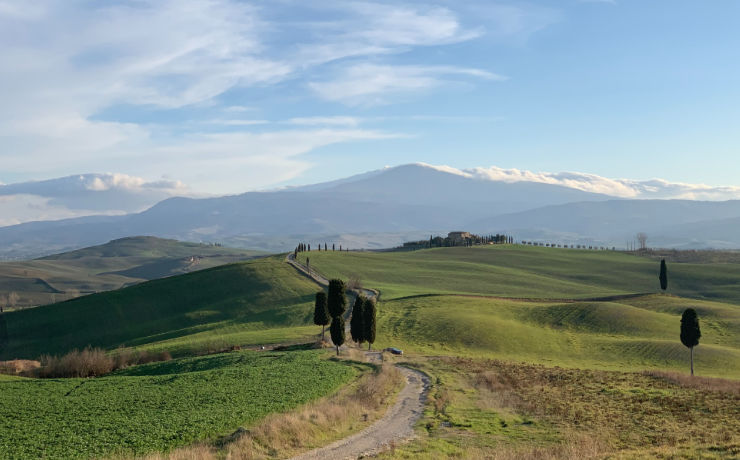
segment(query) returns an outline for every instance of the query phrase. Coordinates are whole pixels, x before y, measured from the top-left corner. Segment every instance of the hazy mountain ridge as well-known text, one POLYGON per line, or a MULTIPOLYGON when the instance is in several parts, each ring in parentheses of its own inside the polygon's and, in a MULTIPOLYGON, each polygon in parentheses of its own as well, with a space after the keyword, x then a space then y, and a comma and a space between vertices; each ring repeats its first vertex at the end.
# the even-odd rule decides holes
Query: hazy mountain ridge
POLYGON ((211 198, 167 198, 143 212, 121 216, 95 216, 47 222, 36 222, 0 228, 0 257, 29 257, 98 244, 112 239, 142 234, 188 241, 222 242, 229 245, 274 251, 291 250, 299 240, 342 244, 354 248, 376 248, 392 246, 433 233, 464 229, 481 233, 508 232, 517 238, 568 243, 586 243, 623 247, 640 231, 649 233, 651 245, 676 247, 740 247, 740 239, 730 230, 737 227, 732 219, 740 217, 740 201, 628 200, 548 183, 520 181, 498 181, 468 176, 421 164, 412 164, 376 171, 322 184, 279 190, 211 198), (702 238, 701 226, 713 229, 702 238))

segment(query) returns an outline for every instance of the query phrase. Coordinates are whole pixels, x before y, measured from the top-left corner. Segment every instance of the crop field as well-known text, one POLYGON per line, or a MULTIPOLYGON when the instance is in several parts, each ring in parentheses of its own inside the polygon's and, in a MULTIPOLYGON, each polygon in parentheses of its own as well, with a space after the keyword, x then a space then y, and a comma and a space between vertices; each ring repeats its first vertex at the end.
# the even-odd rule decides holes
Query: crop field
MULTIPOLYGON (((407 252, 304 252, 299 254, 299 259, 303 264, 308 256, 311 266, 328 277, 357 277, 368 286, 379 289, 384 300, 413 295, 433 293, 462 293, 524 298, 555 299, 587 298, 639 293, 654 293, 658 291, 658 262, 642 257, 616 252, 557 249, 500 245, 466 248, 439 248, 407 252)), ((669 263, 669 293, 682 296, 740 304, 740 264, 732 263, 669 263)))
POLYGON ((120 290, 86 296, 65 302, 5 314, 8 332, 8 343, 0 353, 0 359, 35 358, 44 353, 61 354, 74 348, 82 348, 88 345, 109 349, 126 346, 163 348, 180 355, 213 344, 218 348, 226 338, 232 339, 231 344, 254 345, 300 340, 318 332, 316 327, 311 328, 314 296, 317 286, 297 273, 295 269, 284 263, 282 257, 272 257, 217 267, 180 276, 151 281, 120 290))
POLYGON ((316 351, 298 351, 289 353, 261 352, 239 352, 176 360, 132 367, 100 378, 39 380, 0 377, 0 405, 3 413, 0 419, 0 451, 3 458, 26 459, 51 458, 91 458, 116 454, 139 455, 154 451, 162 451, 228 434, 241 426, 248 426, 270 413, 285 411, 334 391, 357 375, 358 369, 346 363, 322 359, 323 353, 316 351))
POLYGON ((482 359, 448 357, 419 359, 415 364, 433 377, 434 383, 428 408, 419 424, 422 434, 419 439, 380 458, 437 459, 447 458, 540 459, 623 458, 735 458, 740 454, 740 382, 716 379, 690 379, 674 373, 640 373, 569 369, 482 359))

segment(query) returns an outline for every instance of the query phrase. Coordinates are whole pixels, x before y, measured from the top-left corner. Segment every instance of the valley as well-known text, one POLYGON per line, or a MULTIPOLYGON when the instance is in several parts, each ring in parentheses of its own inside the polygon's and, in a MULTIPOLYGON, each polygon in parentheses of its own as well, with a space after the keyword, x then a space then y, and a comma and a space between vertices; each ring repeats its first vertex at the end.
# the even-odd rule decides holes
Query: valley
MULTIPOLYGON (((643 455, 672 438, 669 451, 699 454, 715 444, 724 453, 732 453, 737 431, 727 418, 738 411, 740 365, 740 308, 736 281, 740 267, 732 263, 671 263, 669 293, 659 293, 655 260, 613 251, 594 251, 503 245, 487 245, 392 252, 300 251, 297 261, 328 278, 352 279, 379 292, 378 335, 373 348, 399 347, 405 352, 399 358, 383 352, 382 362, 420 368, 431 380, 430 396, 412 442, 397 446, 393 458, 435 458, 433 451, 470 458, 500 450, 513 458, 543 449, 563 459, 611 453, 643 455), (606 426, 608 420, 633 406, 637 397, 661 418, 670 407, 664 398, 712 414, 709 419, 726 427, 716 433, 701 421, 692 425, 701 439, 683 438, 661 426, 662 438, 653 438, 647 431, 634 443, 612 431, 602 431, 595 442, 586 442, 579 425, 606 426), (688 351, 678 339, 680 313, 689 306, 699 313, 703 335, 694 357, 699 380, 685 380, 688 351), (606 395, 595 407, 593 391, 606 395), (568 410, 551 398, 567 401, 568 410)), ((162 391, 178 391, 170 384, 211 370, 199 361, 237 366, 262 357, 315 360, 340 375, 366 376, 371 367, 351 367, 365 358, 351 344, 343 345, 341 360, 330 359, 330 351, 300 351, 301 347, 269 352, 276 345, 315 343, 321 328, 312 324, 313 298, 319 286, 278 255, 170 277, 41 307, 4 313, 8 338, 0 354, 2 360, 39 357, 94 345, 115 354, 125 350, 172 353, 175 361, 136 366, 91 380, 81 388, 123 388, 117 379, 166 377, 162 391), (226 351, 265 348, 269 351, 226 351), (214 358, 189 358, 205 354, 214 358)), ((118 444, 114 435, 109 444, 129 453, 176 449, 177 455, 220 455, 213 437, 255 422, 260 416, 225 417, 219 404, 203 407, 209 429, 194 428, 199 435, 179 433, 172 444, 144 440, 140 447, 118 444), (186 447, 200 438, 199 447, 186 447)), ((284 406, 270 406, 269 412, 282 412, 322 395, 333 399, 337 382, 284 406)), ((6 385, 5 402, 35 379, 6 376, 0 384, 6 385)), ((70 389, 41 380, 34 391, 42 395, 70 389)), ((273 382, 259 378, 249 383, 267 389, 291 376, 273 382)), ((323 445, 315 438, 309 438, 302 449, 323 445)), ((274 458, 261 448, 257 458, 274 458)), ((213 369, 224 378, 233 371, 213 369)), ((207 388, 218 384, 208 376, 207 388)), ((73 451, 84 459, 86 451, 73 451)), ((289 452, 301 453, 300 445, 289 452)))

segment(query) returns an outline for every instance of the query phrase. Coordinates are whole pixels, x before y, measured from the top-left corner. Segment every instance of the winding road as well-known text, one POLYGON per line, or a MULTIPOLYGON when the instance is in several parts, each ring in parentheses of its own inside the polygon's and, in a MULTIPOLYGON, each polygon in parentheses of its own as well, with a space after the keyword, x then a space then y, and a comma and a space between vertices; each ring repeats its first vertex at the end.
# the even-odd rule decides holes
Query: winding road
MULTIPOLYGON (((399 394, 395 403, 382 418, 360 432, 335 442, 327 446, 313 450, 292 458, 292 460, 338 460, 355 459, 380 453, 391 445, 407 441, 415 437, 414 427, 422 414, 430 386, 430 379, 424 374, 411 368, 395 365, 405 378, 406 384, 399 394)), ((286 257, 286 261, 304 275, 309 277, 322 287, 328 286, 329 281, 321 275, 307 268, 296 261, 292 253, 286 257)), ((370 361, 382 362, 381 352, 369 352, 365 354, 370 361)), ((378 291, 363 288, 364 293, 369 297, 378 297, 378 291)))

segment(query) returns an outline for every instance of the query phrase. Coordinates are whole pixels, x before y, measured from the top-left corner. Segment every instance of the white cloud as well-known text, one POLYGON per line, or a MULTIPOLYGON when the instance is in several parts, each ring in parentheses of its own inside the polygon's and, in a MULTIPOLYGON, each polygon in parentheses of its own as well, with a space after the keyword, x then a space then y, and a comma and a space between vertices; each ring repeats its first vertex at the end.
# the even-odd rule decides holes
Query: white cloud
MULTIPOLYGON (((329 143, 379 139, 398 135, 356 129, 361 119, 346 116, 293 118, 287 123, 307 127, 298 134, 290 130, 230 137, 228 133, 207 139, 202 132, 221 128, 236 131, 267 123, 258 116, 238 120, 239 114, 261 110, 259 99, 238 98, 221 100, 229 91, 244 88, 263 88, 279 83, 305 90, 307 81, 315 81, 309 94, 353 104, 386 103, 398 96, 438 87, 450 81, 495 80, 501 77, 483 70, 448 66, 394 66, 382 61, 387 55, 403 53, 418 47, 440 46, 474 39, 485 33, 505 34, 517 8, 507 10, 506 17, 484 29, 462 17, 458 5, 431 6, 413 2, 323 2, 312 5, 290 0, 257 5, 237 0, 126 0, 115 2, 91 2, 84 0, 41 0, 30 2, 0 0, 0 86, 3 90, 0 112, 0 158, 4 171, 25 177, 55 177, 87 171, 119 171, 146 177, 165 174, 184 179, 195 189, 204 190, 209 183, 219 186, 214 192, 247 190, 256 186, 239 179, 215 180, 219 174, 230 175, 243 164, 252 164, 253 184, 269 185, 269 174, 276 173, 274 183, 301 173, 309 166, 292 154, 281 153, 281 146, 292 144, 292 150, 304 153, 329 143), (175 127, 150 120, 143 122, 116 116, 121 106, 173 111, 184 110, 205 114, 175 127), (238 161, 233 168, 213 160, 227 151, 238 161), (338 70, 336 79, 316 81, 329 64, 338 70), (292 15, 297 7, 316 11, 305 18, 292 15), (329 137, 323 127, 348 128, 329 137), (257 161, 274 162, 274 166, 254 167, 257 161)), ((519 33, 519 25, 510 33, 519 33)))
POLYGON ((498 81, 505 80, 505 77, 481 69, 444 66, 395 66, 364 63, 354 65, 343 70, 338 76, 331 80, 322 82, 313 82, 308 85, 324 99, 340 102, 349 105, 371 105, 388 103, 390 98, 399 94, 416 92, 440 86, 452 78, 469 77, 498 81))
POLYGON ((464 27, 455 13, 447 8, 436 6, 424 6, 399 3, 387 4, 376 2, 340 2, 332 5, 334 10, 341 14, 341 18, 333 21, 321 21, 308 25, 313 34, 321 36, 322 40, 299 47, 300 60, 311 64, 328 62, 349 57, 398 53, 417 46, 431 46, 457 43, 479 37, 483 31, 479 28, 469 29, 464 27))
POLYGON ((314 117, 302 117, 292 118, 287 121, 288 123, 296 125, 313 126, 323 125, 356 127, 361 122, 357 117, 343 116, 316 116, 314 117))
POLYGON ((699 184, 674 183, 659 179, 654 179, 646 181, 639 181, 627 179, 611 179, 592 174, 575 172, 562 172, 558 173, 542 172, 537 172, 515 169, 504 169, 496 167, 479 167, 467 169, 459 169, 448 166, 440 166, 424 165, 438 170, 475 179, 508 182, 536 182, 563 186, 589 192, 603 194, 621 198, 640 199, 675 199, 698 200, 723 200, 740 199, 740 187, 734 186, 714 186, 699 184))
POLYGON ((91 215, 118 215, 143 210, 168 197, 188 195, 190 191, 182 182, 167 180, 148 181, 143 178, 117 173, 111 174, 84 174, 42 181, 0 185, 0 226, 17 224, 30 221, 63 219, 91 215))

